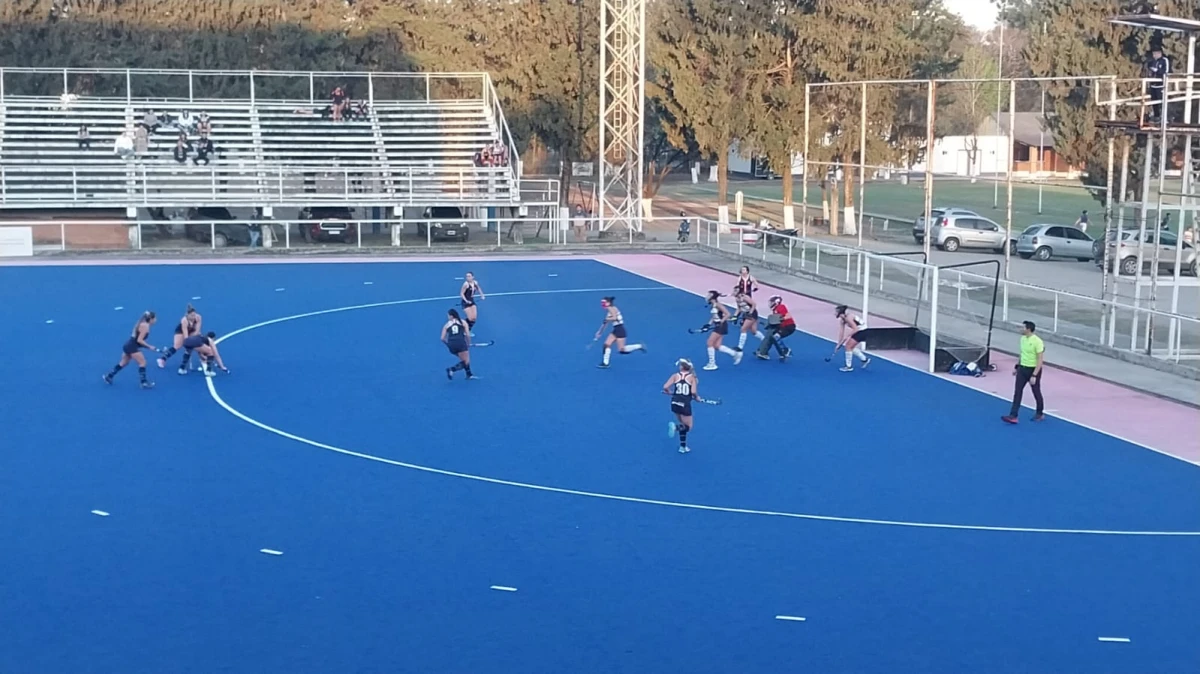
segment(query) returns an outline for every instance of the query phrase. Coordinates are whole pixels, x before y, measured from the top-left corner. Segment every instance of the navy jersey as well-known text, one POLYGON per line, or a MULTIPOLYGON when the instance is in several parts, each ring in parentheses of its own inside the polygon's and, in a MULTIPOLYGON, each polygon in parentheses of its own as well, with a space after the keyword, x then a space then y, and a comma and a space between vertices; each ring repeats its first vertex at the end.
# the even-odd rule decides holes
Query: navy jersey
POLYGON ((473 282, 465 283, 461 294, 462 298, 462 307, 466 307, 475 305, 474 296, 478 289, 477 283, 473 282))
POLYGON ((147 329, 145 337, 148 340, 150 334, 149 327, 145 322, 139 322, 135 327, 130 337, 123 346, 123 353, 130 355, 139 351, 142 347, 139 341, 139 331, 143 325, 147 325, 147 329))
POLYGON ((453 352, 460 352, 467 349, 466 326, 460 321, 451 320, 446 327, 446 342, 448 347, 453 352))

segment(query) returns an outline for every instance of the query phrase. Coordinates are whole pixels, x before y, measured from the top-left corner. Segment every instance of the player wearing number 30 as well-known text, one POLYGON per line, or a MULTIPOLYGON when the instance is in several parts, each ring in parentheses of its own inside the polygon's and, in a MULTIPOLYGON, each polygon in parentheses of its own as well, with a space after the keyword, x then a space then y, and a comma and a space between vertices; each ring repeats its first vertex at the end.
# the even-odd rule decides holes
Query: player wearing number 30
POLYGON ((698 393, 698 379, 695 374, 693 365, 688 359, 679 359, 677 362, 678 372, 671 375, 663 386, 663 393, 671 397, 671 411, 676 415, 676 421, 670 422, 668 428, 668 434, 673 437, 678 433, 679 441, 679 453, 686 453, 691 450, 687 445, 687 437, 693 426, 692 405, 693 400, 698 401, 702 400, 698 393))

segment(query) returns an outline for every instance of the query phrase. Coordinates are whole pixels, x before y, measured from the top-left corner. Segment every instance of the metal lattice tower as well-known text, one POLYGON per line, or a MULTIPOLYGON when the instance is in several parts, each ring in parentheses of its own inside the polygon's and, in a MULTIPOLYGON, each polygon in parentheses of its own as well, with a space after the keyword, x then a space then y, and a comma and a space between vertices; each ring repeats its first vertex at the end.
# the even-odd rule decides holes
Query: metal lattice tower
POLYGON ((606 230, 615 225, 641 231, 641 208, 643 169, 645 38, 645 0, 601 0, 600 107, 599 140, 600 147, 599 206, 600 229, 606 230))

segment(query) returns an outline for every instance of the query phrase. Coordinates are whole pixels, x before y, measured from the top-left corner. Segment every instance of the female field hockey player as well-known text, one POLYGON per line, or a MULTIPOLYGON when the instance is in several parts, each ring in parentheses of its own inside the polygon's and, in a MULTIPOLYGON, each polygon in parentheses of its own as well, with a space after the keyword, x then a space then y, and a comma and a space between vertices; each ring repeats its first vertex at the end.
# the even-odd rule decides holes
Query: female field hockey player
POLYGON ((461 304, 468 328, 472 330, 477 320, 477 310, 476 301, 485 299, 482 289, 471 272, 465 273, 465 279, 460 291, 461 304))
POLYGON ((731 316, 728 309, 720 302, 720 293, 715 290, 710 290, 707 299, 710 311, 710 319, 706 327, 709 334, 706 343, 707 347, 708 363, 702 368, 709 371, 718 369, 715 355, 718 350, 732 357, 735 365, 739 364, 742 358, 742 352, 726 346, 722 343, 724 336, 728 334, 728 323, 731 316))
POLYGON ((156 314, 152 311, 147 311, 142 314, 122 348, 122 356, 118 364, 108 373, 102 376, 105 383, 112 384, 114 376, 131 361, 137 362, 141 387, 145 389, 153 388, 154 384, 146 378, 146 360, 140 349, 157 350, 147 342, 151 327, 156 321, 156 314))
POLYGON ((867 343, 856 340, 856 335, 866 327, 864 321, 858 316, 850 313, 846 305, 839 305, 834 311, 839 324, 838 346, 845 348, 845 366, 840 369, 844 372, 853 371, 853 357, 857 356, 862 363, 862 367, 866 368, 870 363, 870 359, 866 354, 867 343))
MULTIPOLYGON (((160 369, 165 368, 168 360, 183 347, 185 340, 192 336, 201 335, 202 317, 191 304, 188 304, 184 315, 175 328, 172 346, 163 352, 157 360, 157 364, 160 369)), ((178 371, 182 375, 187 373, 186 363, 178 371)))
POLYGON ((692 408, 692 402, 701 400, 698 394, 698 379, 694 371, 694 366, 689 360, 682 358, 677 361, 678 371, 670 376, 663 386, 663 393, 671 397, 671 410, 675 415, 676 421, 670 422, 668 428, 669 436, 673 437, 678 433, 679 441, 679 453, 688 453, 690 449, 687 445, 687 436, 694 426, 692 408))
POLYGON ((185 349, 180 372, 186 374, 187 366, 193 351, 199 355, 201 362, 201 371, 208 377, 216 376, 212 366, 214 361, 222 372, 229 373, 228 369, 224 364, 216 343, 216 333, 211 331, 206 334, 199 334, 191 336, 184 340, 183 345, 185 349))
POLYGON ((740 294, 744 294, 748 296, 752 295, 754 291, 758 289, 758 282, 750 273, 750 268, 747 266, 742 266, 739 272, 739 276, 734 288, 735 295, 740 294))
POLYGON ((764 334, 759 330, 759 317, 756 303, 748 293, 738 293, 736 297, 737 309, 737 318, 740 325, 740 331, 737 350, 744 350, 748 335, 752 334, 760 340, 765 338, 764 334))
POLYGON ((602 361, 597 367, 607 369, 610 365, 610 358, 613 344, 615 343, 620 354, 628 354, 637 351, 646 352, 645 344, 626 344, 627 333, 622 313, 615 304, 615 297, 602 298, 601 306, 605 309, 605 317, 595 336, 594 341, 599 340, 607 326, 611 324, 612 328, 605 340, 602 361))
POLYGON ((452 367, 446 369, 446 376, 453 381, 455 371, 464 370, 468 380, 478 379, 471 370, 469 350, 470 344, 470 331, 468 326, 455 309, 450 309, 447 313, 448 320, 444 325, 441 332, 441 339, 451 353, 459 359, 452 367))

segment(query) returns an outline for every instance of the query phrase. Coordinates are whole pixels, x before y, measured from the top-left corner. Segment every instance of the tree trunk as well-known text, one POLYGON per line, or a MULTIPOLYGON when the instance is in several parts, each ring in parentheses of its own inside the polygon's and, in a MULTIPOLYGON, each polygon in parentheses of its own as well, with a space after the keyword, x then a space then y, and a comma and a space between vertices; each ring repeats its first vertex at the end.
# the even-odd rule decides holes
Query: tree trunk
POLYGON ((728 206, 728 147, 723 152, 719 152, 717 158, 717 168, 718 206, 728 206))
POLYGON ((852 236, 857 234, 857 212, 853 213, 854 220, 850 211, 855 205, 854 198, 854 170, 846 170, 843 185, 843 211, 845 218, 843 229, 846 235, 852 236))
POLYGON ((572 162, 565 160, 568 156, 566 153, 566 148, 560 148, 559 156, 565 158, 561 161, 560 180, 560 204, 565 205, 570 205, 570 193, 572 177, 572 162))
POLYGON ((830 218, 829 191, 828 186, 828 181, 822 179, 820 183, 822 214, 822 219, 828 221, 830 218))
POLYGON ((839 227, 840 215, 838 187, 837 183, 835 182, 832 189, 828 190, 829 194, 829 234, 836 237, 839 233, 839 227))

